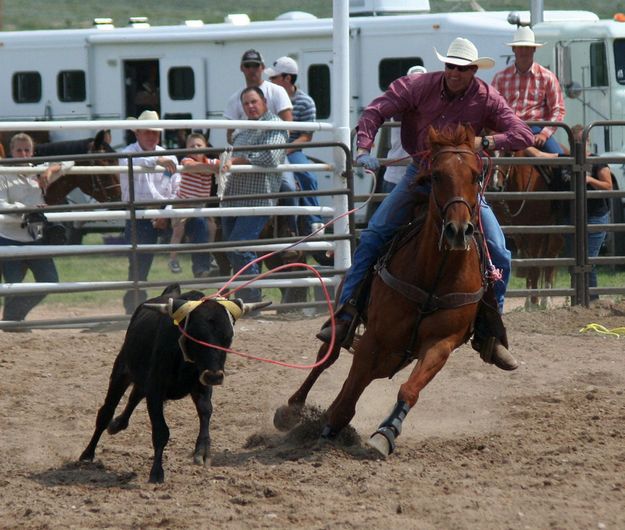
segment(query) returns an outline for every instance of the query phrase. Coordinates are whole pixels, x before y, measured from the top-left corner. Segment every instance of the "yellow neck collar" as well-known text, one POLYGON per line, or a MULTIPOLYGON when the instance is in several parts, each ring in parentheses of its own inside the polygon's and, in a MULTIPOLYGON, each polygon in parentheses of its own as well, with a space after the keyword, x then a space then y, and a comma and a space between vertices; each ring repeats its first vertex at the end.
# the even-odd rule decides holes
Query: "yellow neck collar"
MULTIPOLYGON (((202 299, 197 301, 187 301, 181 306, 171 315, 175 325, 179 325, 188 315, 193 310, 203 303, 202 299)), ((234 302, 224 298, 214 298, 213 300, 217 302, 226 309, 234 321, 235 321, 242 316, 242 309, 234 302)))

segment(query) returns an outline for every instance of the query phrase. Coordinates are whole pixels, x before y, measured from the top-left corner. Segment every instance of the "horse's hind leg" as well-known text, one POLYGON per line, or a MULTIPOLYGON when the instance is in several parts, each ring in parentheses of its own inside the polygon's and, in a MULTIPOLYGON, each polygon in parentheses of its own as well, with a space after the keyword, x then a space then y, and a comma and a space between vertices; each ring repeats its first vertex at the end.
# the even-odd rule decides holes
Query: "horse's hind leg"
MULTIPOLYGON (((321 374, 335 362, 339 357, 341 346, 335 345, 327 360, 323 364, 312 369, 300 388, 289 398, 287 405, 282 406, 277 409, 274 415, 274 425, 278 430, 286 431, 294 427, 300 420, 302 410, 309 392, 321 374)), ((328 352, 329 344, 322 344, 317 355, 317 362, 324 358, 328 352)))
MULTIPOLYGON (((526 283, 526 288, 529 290, 534 290, 539 287, 540 269, 537 267, 530 267, 527 272, 526 283)), ((526 300, 525 307, 526 311, 531 311, 539 307, 539 296, 535 294, 529 294, 526 300)))
POLYGON ((392 453, 395 448, 395 441, 401 432, 403 422, 408 412, 417 402, 421 391, 444 366, 452 350, 448 343, 442 342, 428 349, 422 359, 418 361, 407 381, 401 385, 396 404, 390 415, 383 421, 367 443, 385 457, 392 453))

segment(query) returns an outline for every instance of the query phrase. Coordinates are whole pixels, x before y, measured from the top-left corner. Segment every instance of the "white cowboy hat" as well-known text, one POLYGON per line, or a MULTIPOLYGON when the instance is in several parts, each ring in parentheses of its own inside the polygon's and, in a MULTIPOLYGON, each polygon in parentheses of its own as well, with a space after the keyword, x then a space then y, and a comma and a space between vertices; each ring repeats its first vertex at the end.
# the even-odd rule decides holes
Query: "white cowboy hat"
POLYGON ((448 49, 446 57, 442 55, 434 48, 435 53, 441 62, 462 66, 473 65, 484 69, 491 68, 495 65, 495 61, 491 58, 487 57, 478 57, 478 53, 477 49, 473 43, 467 39, 459 37, 452 41, 448 49))
MULTIPOLYGON (((139 116, 138 118, 130 117, 126 119, 131 120, 140 121, 153 120, 160 120, 159 116, 157 112, 152 110, 144 110, 139 116)), ((145 130, 161 132, 164 130, 161 128, 157 128, 143 127, 137 126, 132 129, 135 130, 145 130)))
POLYGON ((543 46, 543 43, 535 43, 535 37, 534 32, 528 27, 524 26, 520 26, 515 33, 512 42, 505 44, 509 46, 530 47, 539 47, 543 46))

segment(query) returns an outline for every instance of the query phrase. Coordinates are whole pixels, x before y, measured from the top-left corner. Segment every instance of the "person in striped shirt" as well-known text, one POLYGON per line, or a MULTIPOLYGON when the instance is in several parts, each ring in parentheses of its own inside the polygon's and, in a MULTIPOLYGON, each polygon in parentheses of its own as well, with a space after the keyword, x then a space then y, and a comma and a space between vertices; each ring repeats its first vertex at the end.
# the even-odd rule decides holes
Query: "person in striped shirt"
MULTIPOLYGON (((175 199, 207 198, 215 194, 212 192, 216 189, 215 174, 220 168, 220 159, 210 159, 203 153, 190 154, 181 161, 181 165, 195 169, 181 171, 179 185, 175 199)), ((184 238, 186 218, 171 218, 172 229, 171 244, 180 244, 184 238)), ((202 133, 192 133, 187 136, 186 145, 187 149, 202 149, 207 147, 207 141, 202 133)), ((182 269, 177 258, 177 251, 170 252, 169 268, 172 273, 181 273, 182 269)), ((216 226, 214 219, 207 218, 208 241, 213 242, 215 238, 216 226)))
MULTIPOLYGON (((506 44, 512 47, 515 57, 515 62, 495 75, 492 84, 499 92, 518 116, 525 121, 542 121, 563 122, 566 113, 562 91, 558 80, 554 73, 534 61, 534 55, 537 48, 544 45, 540 43, 536 43, 533 31, 528 27, 519 27, 515 34, 512 42, 506 44)), ((562 149, 560 145, 552 136, 556 131, 556 127, 544 127, 536 125, 531 127, 534 137, 534 146, 545 152, 562 154, 562 149)))
MULTIPOLYGON (((289 96, 293 105, 292 114, 293 121, 302 122, 314 122, 316 118, 316 106, 313 99, 295 84, 299 71, 297 62, 290 57, 284 56, 274 61, 273 65, 264 71, 271 82, 284 88, 289 96)), ((312 141, 313 131, 291 131, 289 137, 290 147, 287 152, 288 161, 292 164, 309 164, 310 160, 302 151, 303 145, 312 141)), ((294 175, 301 191, 316 191, 318 187, 317 177, 310 171, 297 171, 294 175)), ((320 215, 315 214, 305 217, 304 228, 304 236, 318 230, 319 235, 323 235, 323 223, 320 215)), ((301 206, 319 207, 318 197, 310 197, 302 197, 299 202, 301 206)))

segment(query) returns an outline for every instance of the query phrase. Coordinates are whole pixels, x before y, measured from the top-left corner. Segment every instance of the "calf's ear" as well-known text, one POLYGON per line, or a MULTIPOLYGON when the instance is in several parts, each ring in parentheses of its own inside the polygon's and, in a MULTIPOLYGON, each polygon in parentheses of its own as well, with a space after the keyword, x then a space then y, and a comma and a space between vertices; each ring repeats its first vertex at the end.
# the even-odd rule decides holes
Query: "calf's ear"
POLYGON ((179 284, 177 283, 173 283, 166 287, 160 296, 164 296, 168 295, 174 297, 179 297, 181 294, 181 289, 179 284))

